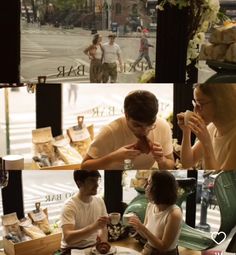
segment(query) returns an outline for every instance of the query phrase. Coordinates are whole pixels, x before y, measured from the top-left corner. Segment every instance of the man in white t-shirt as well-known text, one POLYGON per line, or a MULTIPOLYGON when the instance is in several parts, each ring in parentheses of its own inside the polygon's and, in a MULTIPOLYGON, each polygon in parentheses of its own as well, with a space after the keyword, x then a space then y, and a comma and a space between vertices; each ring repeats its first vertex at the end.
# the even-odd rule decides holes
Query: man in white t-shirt
POLYGON ((106 209, 105 204, 102 198, 95 196, 97 193, 98 183, 101 177, 99 171, 78 170, 74 170, 74 178, 75 182, 79 189, 79 192, 72 197, 66 201, 61 214, 61 220, 62 234, 61 249, 65 254, 69 253, 71 248, 77 248, 81 249, 95 245, 98 239, 102 241, 107 241, 107 229, 106 227, 109 220, 106 209))
POLYGON ((110 83, 115 83, 117 80, 117 60, 119 61, 120 71, 122 72, 123 69, 122 64, 121 55, 121 51, 120 46, 116 43, 115 42, 116 35, 112 34, 111 34, 107 37, 109 38, 109 42, 105 43, 102 45, 103 51, 103 77, 102 79, 103 83, 107 83, 109 80, 110 77, 110 83))
POLYGON ((158 101, 154 94, 148 91, 142 90, 138 90, 130 93, 126 96, 124 103, 124 108, 125 116, 118 119, 105 126, 92 142, 82 163, 81 168, 84 169, 99 169, 120 170, 124 169, 124 159, 132 159, 134 169, 150 169, 156 162, 159 169, 173 169, 174 167, 173 149, 172 142, 172 135, 170 127, 166 120, 155 116, 158 114, 158 101), (139 139, 143 137, 147 137, 151 144, 148 152, 144 152, 136 147, 138 138, 139 139))

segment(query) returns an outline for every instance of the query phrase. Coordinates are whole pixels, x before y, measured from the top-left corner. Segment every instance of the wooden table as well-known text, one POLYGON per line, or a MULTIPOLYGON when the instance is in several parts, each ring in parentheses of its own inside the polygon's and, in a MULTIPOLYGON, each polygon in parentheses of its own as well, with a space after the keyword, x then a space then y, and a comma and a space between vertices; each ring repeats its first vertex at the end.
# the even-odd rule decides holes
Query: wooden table
MULTIPOLYGON (((133 249, 139 252, 141 252, 143 247, 142 246, 138 241, 133 238, 129 237, 129 238, 119 241, 114 242, 110 243, 115 246, 121 246, 133 249)), ((179 253, 182 255, 201 255, 201 252, 199 251, 195 251, 187 249, 182 247, 178 247, 179 253)))
MULTIPOLYGON (((129 237, 129 238, 123 240, 112 242, 110 243, 114 246, 120 246, 136 250, 136 251, 141 252, 142 248, 142 246, 138 241, 133 238, 129 237)), ((201 252, 199 251, 194 251, 181 247, 179 247, 179 253, 182 255, 201 255, 201 252)), ((6 255, 5 253, 0 251, 0 255, 6 255)))
POLYGON ((138 241, 133 238, 129 237, 130 238, 127 238, 123 240, 112 242, 111 241, 111 245, 116 246, 120 246, 136 250, 136 251, 141 252, 142 250, 142 246, 138 241))

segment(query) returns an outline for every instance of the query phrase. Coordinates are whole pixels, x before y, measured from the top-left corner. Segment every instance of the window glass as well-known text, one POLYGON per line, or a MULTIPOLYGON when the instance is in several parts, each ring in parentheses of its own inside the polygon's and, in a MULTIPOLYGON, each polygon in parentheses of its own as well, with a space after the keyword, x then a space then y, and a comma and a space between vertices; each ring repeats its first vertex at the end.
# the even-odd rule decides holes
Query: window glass
POLYGON ((48 83, 75 82, 89 82, 89 72, 90 60, 84 51, 88 46, 92 44, 93 37, 98 31, 102 36, 102 43, 108 42, 108 34, 113 33, 117 34, 116 43, 120 46, 124 72, 118 74, 118 83, 127 83, 138 82, 140 77, 148 68, 145 58, 136 66, 136 70, 132 69, 132 65, 138 57, 139 51, 141 33, 133 34, 137 32, 137 27, 141 25, 151 30, 148 36, 149 43, 153 45, 149 50, 149 54, 153 67, 155 67, 156 49, 156 31, 153 27, 153 23, 147 12, 147 7, 143 2, 138 9, 137 4, 133 5, 127 5, 124 0, 117 4, 113 7, 111 0, 107 1, 76 1, 61 1, 57 0, 51 1, 38 1, 21 1, 21 71, 21 82, 37 82, 39 76, 45 76, 48 83), (121 11, 124 7, 128 10, 121 16, 121 11))
POLYGON ((141 84, 121 84, 117 86, 113 84, 103 84, 99 85, 87 84, 63 84, 63 123, 64 133, 66 129, 74 125, 77 125, 77 116, 81 115, 84 116, 84 121, 86 125, 93 124, 94 126, 94 133, 96 134, 102 126, 123 115, 123 105, 125 96, 131 91, 142 89, 147 90, 155 94, 159 101, 159 117, 168 118, 173 111, 173 84, 149 84, 145 87, 141 84))
POLYGON ((36 119, 35 112, 35 94, 31 94, 27 92, 27 87, 19 87, 17 88, 4 88, 0 89, 0 136, 1 138, 0 155, 13 154, 18 154, 23 155, 26 164, 31 163, 32 153, 32 129, 35 129, 35 123, 36 119))
MULTIPOLYGON (((22 178, 23 182, 24 204, 25 213, 27 213, 35 208, 35 202, 41 202, 41 207, 48 209, 49 220, 51 224, 58 222, 62 207, 66 200, 67 199, 78 191, 78 189, 73 180, 73 171, 23 171, 22 178)), ((197 190, 196 226, 202 229, 210 226, 210 232, 218 231, 220 224, 220 211, 212 188, 214 184, 215 175, 209 179, 204 177, 203 171, 199 171, 198 177, 197 190)), ((126 175, 125 181, 123 181, 123 202, 129 205, 132 200, 140 194, 132 187, 130 187, 130 180, 136 176, 136 171, 128 171, 126 175)), ((98 189, 98 195, 103 196, 104 194, 104 171, 100 171, 101 177, 101 182, 98 189)), ((171 172, 178 178, 187 178, 187 171, 180 170, 171 172)), ((186 209, 186 202, 182 203, 183 214, 185 215, 186 209)), ((2 206, 0 208, 0 215, 3 215, 2 206)), ((2 235, 2 225, 0 228, 0 235, 2 235)), ((0 196, 0 204, 2 199, 0 196)))

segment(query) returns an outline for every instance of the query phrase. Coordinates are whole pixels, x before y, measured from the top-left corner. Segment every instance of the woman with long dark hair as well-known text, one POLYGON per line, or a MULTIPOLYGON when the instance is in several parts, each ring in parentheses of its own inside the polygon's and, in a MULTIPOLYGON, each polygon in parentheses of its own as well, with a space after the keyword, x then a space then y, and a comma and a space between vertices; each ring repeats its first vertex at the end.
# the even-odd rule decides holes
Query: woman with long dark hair
POLYGON ((175 204, 177 199, 177 183, 174 176, 170 172, 166 171, 159 171, 153 171, 151 175, 148 180, 146 188, 146 194, 149 200, 149 202, 146 210, 144 224, 141 222, 137 216, 130 217, 129 224, 133 226, 140 235, 147 239, 147 242, 142 252, 143 255, 178 255, 177 243, 179 238, 182 222, 182 213, 180 208, 175 204))

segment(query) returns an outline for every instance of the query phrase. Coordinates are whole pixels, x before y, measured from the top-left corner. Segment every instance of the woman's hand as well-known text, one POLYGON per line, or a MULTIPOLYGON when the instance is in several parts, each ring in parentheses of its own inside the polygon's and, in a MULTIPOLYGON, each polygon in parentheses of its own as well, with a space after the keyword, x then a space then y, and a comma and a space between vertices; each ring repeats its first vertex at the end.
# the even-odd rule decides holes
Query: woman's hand
POLYGON ((191 132, 190 131, 189 127, 185 125, 185 114, 186 113, 182 112, 178 114, 177 115, 177 121, 178 125, 183 132, 187 132, 187 131, 191 132))
POLYGON ((208 144, 211 143, 210 135, 208 131, 207 127, 203 119, 198 114, 194 113, 190 118, 188 122, 188 126, 193 133, 195 134, 198 139, 202 144, 203 146, 208 144))
POLYGON ((136 231, 140 231, 144 228, 146 227, 142 224, 142 223, 138 217, 139 216, 134 216, 130 217, 128 224, 129 223, 136 231))

